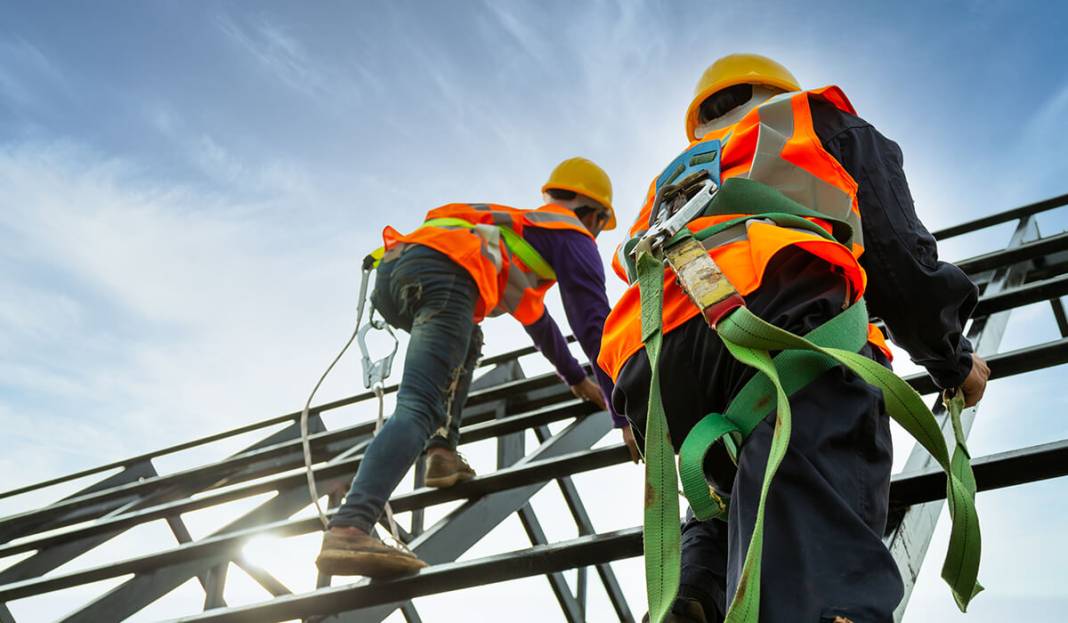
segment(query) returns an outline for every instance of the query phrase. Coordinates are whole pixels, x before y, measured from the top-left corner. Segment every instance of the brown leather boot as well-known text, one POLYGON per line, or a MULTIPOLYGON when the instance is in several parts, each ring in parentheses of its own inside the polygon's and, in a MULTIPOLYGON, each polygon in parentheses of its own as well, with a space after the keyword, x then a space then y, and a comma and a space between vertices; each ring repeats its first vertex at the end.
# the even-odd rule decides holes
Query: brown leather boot
POLYGON ((426 486, 437 488, 446 488, 473 478, 476 473, 458 452, 451 450, 442 451, 436 450, 428 453, 426 462, 425 479, 426 486))
POLYGON ((328 575, 356 575, 378 578, 392 577, 414 573, 429 565, 412 553, 387 545, 377 538, 352 529, 333 528, 325 533, 321 550, 316 560, 316 564, 321 573, 328 575))

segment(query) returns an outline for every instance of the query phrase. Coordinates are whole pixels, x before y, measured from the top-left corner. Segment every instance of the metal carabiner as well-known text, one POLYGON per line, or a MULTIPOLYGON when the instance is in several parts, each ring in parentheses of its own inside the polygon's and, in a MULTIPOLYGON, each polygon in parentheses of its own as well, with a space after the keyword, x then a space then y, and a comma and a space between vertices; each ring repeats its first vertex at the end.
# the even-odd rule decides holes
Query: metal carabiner
POLYGON ((374 309, 372 308, 368 322, 360 328, 357 334, 358 345, 362 355, 361 362, 365 387, 369 389, 377 385, 382 385, 391 373, 392 364, 399 347, 399 341, 389 324, 382 320, 374 320, 374 309), (372 330, 384 330, 393 340, 393 348, 387 355, 380 359, 372 361, 366 341, 366 334, 372 330))
POLYGON ((641 243, 647 243, 656 256, 663 252, 662 245, 692 221, 700 216, 716 196, 720 186, 702 170, 692 176, 693 180, 686 183, 678 192, 694 193, 683 205, 673 212, 661 208, 655 223, 641 236, 641 243))

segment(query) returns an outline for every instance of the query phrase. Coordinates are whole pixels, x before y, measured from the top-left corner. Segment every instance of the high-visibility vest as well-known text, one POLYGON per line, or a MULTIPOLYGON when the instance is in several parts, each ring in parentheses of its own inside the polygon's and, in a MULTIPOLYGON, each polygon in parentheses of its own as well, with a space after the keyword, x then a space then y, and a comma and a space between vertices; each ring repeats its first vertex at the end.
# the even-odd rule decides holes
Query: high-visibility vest
MULTIPOLYGON (((834 157, 824 149, 813 128, 809 98, 822 98, 848 114, 856 113, 841 89, 831 86, 815 90, 780 94, 759 106, 733 125, 714 131, 691 144, 649 188, 645 204, 630 231, 630 237, 638 237, 647 230, 657 188, 665 182, 682 178, 679 172, 703 156, 699 153, 716 141, 720 141, 719 167, 721 181, 736 176, 767 184, 807 208, 851 226, 854 234, 849 246, 806 230, 783 227, 758 219, 749 220, 706 241, 704 246, 742 297, 756 290, 771 259, 782 249, 794 245, 821 258, 842 274, 850 289, 853 302, 863 296, 867 277, 858 260, 864 249, 856 194, 857 183, 834 157)), ((642 348, 639 289, 633 282, 607 316, 598 363, 615 380, 625 362, 642 348)), ((673 273, 666 270, 663 297, 663 334, 667 334, 700 312, 676 283, 673 273)), ((697 218, 687 226, 695 232, 743 215, 719 214, 697 218)), ((617 274, 627 282, 623 244, 611 262, 617 274)), ((876 327, 869 326, 869 341, 890 357, 884 338, 876 327)), ((807 219, 830 231, 833 225, 816 217, 807 219)))
POLYGON ((467 270, 477 285, 479 296, 475 311, 475 321, 480 322, 484 317, 509 313, 525 326, 535 322, 544 314, 544 294, 557 281, 554 270, 523 237, 527 228, 534 228, 576 231, 594 238, 573 212, 560 206, 549 204, 534 210, 523 210, 495 204, 472 204, 452 203, 427 212, 425 224, 406 236, 388 226, 383 230, 386 258, 410 244, 419 244, 439 251, 467 270))

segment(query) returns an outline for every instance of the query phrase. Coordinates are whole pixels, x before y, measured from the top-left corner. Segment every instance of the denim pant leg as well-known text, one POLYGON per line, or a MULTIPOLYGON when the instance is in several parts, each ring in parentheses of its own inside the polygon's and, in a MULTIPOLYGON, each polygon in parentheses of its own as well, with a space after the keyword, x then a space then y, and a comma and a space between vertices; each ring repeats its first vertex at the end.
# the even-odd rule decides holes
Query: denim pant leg
POLYGON ((331 522, 331 526, 352 526, 370 532, 382 513, 389 497, 426 445, 429 437, 446 422, 446 405, 451 388, 462 373, 474 326, 474 308, 478 293, 475 283, 465 271, 442 254, 424 247, 414 247, 397 259, 380 267, 373 300, 383 317, 393 325, 411 332, 395 411, 369 445, 344 502, 331 522))
POLYGON ((444 448, 455 450, 459 444, 462 413, 470 388, 474 372, 481 357, 481 352, 484 341, 481 327, 475 324, 471 335, 468 350, 461 373, 449 401, 448 423, 439 429, 428 443, 428 448, 444 448))

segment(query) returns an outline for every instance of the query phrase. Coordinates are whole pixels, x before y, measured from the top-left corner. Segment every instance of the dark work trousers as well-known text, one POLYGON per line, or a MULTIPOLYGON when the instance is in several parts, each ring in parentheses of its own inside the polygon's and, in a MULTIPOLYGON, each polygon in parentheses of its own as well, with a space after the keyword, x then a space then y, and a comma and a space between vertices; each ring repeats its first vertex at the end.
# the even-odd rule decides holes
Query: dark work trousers
POLYGON ((460 415, 482 347, 482 333, 473 316, 478 295, 477 286, 466 270, 441 253, 424 246, 406 247, 400 257, 382 263, 378 270, 371 302, 391 326, 410 332, 410 339, 394 412, 368 446, 346 498, 331 522, 331 526, 352 526, 370 532, 383 512, 386 501, 415 460, 428 444, 455 447, 459 439, 460 415))
MULTIPOLYGON (((771 485, 766 508, 761 586, 761 621, 775 623, 833 622, 838 615, 856 623, 889 623, 904 590, 894 561, 881 541, 887 518, 892 449, 888 418, 884 411, 880 392, 841 367, 832 369, 791 397, 793 429, 788 451, 771 485)), ((730 495, 729 521, 698 521, 689 514, 683 529, 680 597, 700 600, 710 621, 722 621, 737 585, 754 523, 775 420, 773 413, 753 431, 741 448, 737 469, 719 444, 706 461, 705 470, 717 491, 730 495)), ((661 388, 671 436, 676 451, 693 426, 709 412, 724 412, 731 399, 755 372, 733 359, 699 315, 664 337, 661 359, 661 388)), ((846 294, 844 280, 821 260, 800 250, 786 249, 769 264, 761 289, 746 297, 748 309, 773 324, 801 335, 840 313, 846 294)), ((644 431, 648 400, 649 366, 644 350, 629 360, 620 373, 612 399, 618 412, 627 414, 637 433, 644 431)), ((862 353, 886 365, 884 357, 866 345, 862 353)))

